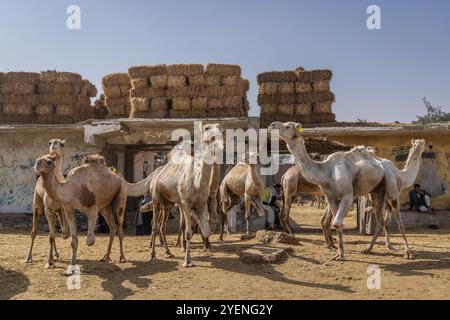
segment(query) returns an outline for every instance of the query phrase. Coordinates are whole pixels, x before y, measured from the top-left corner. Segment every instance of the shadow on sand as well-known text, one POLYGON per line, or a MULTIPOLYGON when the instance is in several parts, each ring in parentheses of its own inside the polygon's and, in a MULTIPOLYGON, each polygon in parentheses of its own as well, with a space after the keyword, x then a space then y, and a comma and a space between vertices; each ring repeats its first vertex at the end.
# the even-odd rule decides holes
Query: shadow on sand
POLYGON ((1 286, 0 293, 0 299, 5 300, 10 299, 16 295, 21 293, 26 292, 30 284, 28 277, 21 273, 0 267, 0 282, 1 286))

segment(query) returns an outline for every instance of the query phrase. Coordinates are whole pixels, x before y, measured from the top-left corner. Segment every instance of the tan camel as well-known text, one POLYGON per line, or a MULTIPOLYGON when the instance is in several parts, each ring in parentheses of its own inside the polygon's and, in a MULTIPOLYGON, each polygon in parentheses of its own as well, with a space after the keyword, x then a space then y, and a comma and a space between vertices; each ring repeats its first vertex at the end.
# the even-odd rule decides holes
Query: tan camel
POLYGON ((125 209, 127 193, 127 187, 122 176, 114 172, 107 168, 103 157, 98 155, 89 155, 84 158, 83 164, 71 170, 68 175, 65 182, 61 183, 58 181, 54 173, 55 163, 55 157, 51 155, 44 155, 37 159, 35 167, 35 171, 41 175, 43 182, 43 186, 49 196, 62 204, 65 216, 68 222, 72 240, 71 244, 72 248, 72 257, 69 266, 63 275, 73 275, 78 245, 76 216, 75 215, 75 209, 85 213, 88 219, 88 232, 86 242, 87 246, 92 246, 95 242, 94 232, 98 211, 103 216, 110 230, 110 238, 108 247, 105 255, 101 261, 109 261, 112 243, 117 230, 120 243, 120 262, 126 262, 123 252, 123 221, 125 209), (112 210, 114 206, 118 220, 118 228, 113 217, 112 210))
MULTIPOLYGON (((211 232, 209 224, 208 203, 211 179, 213 168, 213 163, 218 162, 223 150, 222 127, 217 124, 207 124, 200 128, 201 136, 200 140, 201 148, 201 155, 193 157, 189 155, 183 154, 172 158, 163 168, 154 181, 152 191, 154 219, 161 214, 164 216, 165 207, 164 203, 169 202, 177 204, 185 222, 186 244, 184 267, 189 267, 193 265, 190 253, 190 243, 192 236, 192 225, 194 220, 201 232, 203 238, 208 238, 211 232)), ((156 223, 152 223, 152 245, 151 260, 156 259, 155 246, 155 239, 156 223)))
POLYGON ((239 203, 239 197, 243 196, 245 203, 246 233, 250 234, 251 205, 254 205, 259 215, 264 217, 265 213, 262 202, 262 195, 264 191, 264 183, 260 175, 257 171, 257 167, 256 163, 257 155, 251 151, 249 154, 249 163, 239 163, 232 168, 225 176, 220 185, 221 217, 221 223, 220 240, 223 241, 224 225, 228 234, 230 234, 227 217, 227 213, 231 207, 239 203))
MULTIPOLYGON (((56 233, 55 228, 56 221, 59 220, 62 231, 62 238, 65 239, 69 236, 68 226, 62 211, 62 207, 60 203, 50 198, 43 188, 42 178, 40 176, 36 182, 33 199, 33 222, 31 234, 31 243, 26 261, 27 263, 32 262, 32 253, 34 242, 36 236, 40 218, 43 212, 45 214, 49 228, 50 255, 46 264, 46 268, 54 267, 54 261, 59 259, 60 257, 56 247, 55 238, 56 233)), ((65 140, 55 139, 51 139, 49 142, 49 153, 55 156, 55 166, 54 173, 59 182, 63 182, 65 180, 62 172, 62 165, 63 161, 65 140)))
MULTIPOLYGON (((344 260, 343 219, 351 206, 354 198, 371 194, 376 213, 381 216, 387 204, 399 209, 398 199, 399 195, 395 176, 384 168, 382 162, 364 147, 356 147, 346 152, 338 152, 328 156, 326 160, 319 162, 312 160, 307 153, 305 148, 301 125, 293 122, 282 123, 274 122, 269 127, 269 132, 277 131, 280 137, 286 142, 288 149, 294 157, 295 163, 304 178, 311 183, 319 185, 324 193, 334 218, 333 224, 337 231, 339 239, 339 247, 334 259, 339 260, 344 260)), ((405 242, 405 257, 409 257, 410 249, 405 242)))

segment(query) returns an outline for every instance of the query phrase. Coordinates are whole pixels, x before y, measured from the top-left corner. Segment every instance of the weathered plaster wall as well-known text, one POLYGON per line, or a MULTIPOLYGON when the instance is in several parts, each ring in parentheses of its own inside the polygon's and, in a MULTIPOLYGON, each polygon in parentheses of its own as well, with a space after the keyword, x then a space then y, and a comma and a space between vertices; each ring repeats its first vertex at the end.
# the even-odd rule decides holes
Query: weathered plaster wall
MULTIPOLYGON (((401 169, 403 168, 411 145, 411 139, 419 139, 424 138, 426 141, 426 147, 418 177, 416 182, 420 183, 423 188, 432 194, 432 207, 439 209, 450 209, 450 193, 447 188, 450 184, 450 133, 444 131, 440 134, 423 134, 397 135, 382 135, 360 136, 349 135, 349 136, 330 137, 330 139, 344 143, 348 145, 358 145, 375 146, 380 156, 391 160, 401 169), (428 147, 432 145, 432 150, 428 147)), ((409 201, 408 191, 403 192, 401 198, 402 204, 409 201)))
POLYGON ((66 139, 65 155, 63 165, 65 173, 78 164, 84 154, 91 153, 100 152, 101 150, 85 143, 82 131, 78 131, 67 129, 65 131, 53 132, 44 130, 23 132, 0 133, 0 213, 27 213, 32 212, 32 200, 36 176, 33 168, 36 158, 40 155, 48 152, 48 140, 53 138, 66 139))

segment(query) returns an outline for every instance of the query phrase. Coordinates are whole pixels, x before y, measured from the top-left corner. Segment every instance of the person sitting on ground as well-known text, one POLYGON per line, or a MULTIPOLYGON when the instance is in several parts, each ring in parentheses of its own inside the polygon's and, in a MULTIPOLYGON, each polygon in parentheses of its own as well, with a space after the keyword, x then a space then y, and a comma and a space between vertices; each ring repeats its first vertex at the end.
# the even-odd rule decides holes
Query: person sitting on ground
POLYGON ((424 190, 422 190, 420 185, 415 183, 414 188, 414 189, 410 191, 409 195, 410 199, 410 210, 414 209, 420 212, 428 212, 430 211, 431 199, 431 195, 424 190))
POLYGON ((266 214, 266 223, 267 227, 265 227, 269 230, 273 230, 274 229, 275 219, 275 202, 277 199, 278 193, 275 187, 273 187, 267 186, 264 190, 262 199, 264 210, 265 208, 266 214))

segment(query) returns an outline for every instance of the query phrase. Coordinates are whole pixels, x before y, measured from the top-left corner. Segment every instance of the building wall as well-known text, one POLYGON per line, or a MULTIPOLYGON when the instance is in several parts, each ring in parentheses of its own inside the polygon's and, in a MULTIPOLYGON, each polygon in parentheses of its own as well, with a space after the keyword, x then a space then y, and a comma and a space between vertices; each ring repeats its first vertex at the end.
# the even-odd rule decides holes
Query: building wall
POLYGON ((0 133, 0 213, 32 213, 32 201, 36 177, 34 170, 35 159, 39 156, 48 152, 48 140, 53 138, 66 139, 64 162, 63 163, 64 173, 67 174, 69 170, 78 164, 84 154, 91 153, 101 152, 101 149, 88 145, 84 141, 84 136, 82 131, 72 131, 69 129, 57 133, 43 130, 35 131, 8 133, 0 133))
MULTIPOLYGON (((432 207, 438 209, 450 209, 450 193, 447 188, 450 183, 450 134, 443 130, 441 134, 421 134, 399 135, 370 135, 372 136, 353 135, 334 137, 330 137, 330 139, 344 143, 351 146, 356 145, 375 146, 378 151, 378 155, 391 160, 401 169, 403 168, 411 145, 411 139, 420 139, 424 138, 426 142, 426 148, 423 156, 420 170, 416 182, 420 183, 423 189, 429 191, 432 195, 432 207), (428 147, 432 145, 431 149, 428 147)), ((409 201, 408 193, 410 189, 403 192, 401 198, 401 202, 404 203, 409 201)))

